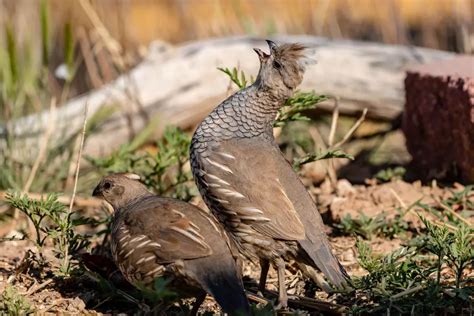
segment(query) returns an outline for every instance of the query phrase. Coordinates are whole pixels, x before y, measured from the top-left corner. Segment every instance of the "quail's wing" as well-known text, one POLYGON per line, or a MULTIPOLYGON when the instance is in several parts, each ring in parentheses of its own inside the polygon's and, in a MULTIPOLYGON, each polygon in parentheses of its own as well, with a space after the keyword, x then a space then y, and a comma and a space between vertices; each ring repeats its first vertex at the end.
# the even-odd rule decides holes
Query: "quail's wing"
POLYGON ((292 202, 288 197, 278 171, 282 163, 288 165, 282 156, 277 147, 270 143, 247 139, 240 139, 227 141, 208 151, 201 157, 198 164, 201 183, 208 199, 222 212, 225 218, 231 225, 245 222, 258 232, 276 239, 291 240, 301 240, 305 238, 305 229, 292 202))
POLYGON ((156 256, 157 262, 164 263, 180 259, 193 259, 208 256, 212 254, 211 248, 207 242, 205 236, 201 235, 201 230, 197 224, 180 210, 185 203, 153 196, 144 199, 130 209, 125 216, 124 221, 124 227, 129 230, 130 238, 128 242, 133 243, 134 249, 138 250, 142 249, 148 252, 152 251, 156 256))

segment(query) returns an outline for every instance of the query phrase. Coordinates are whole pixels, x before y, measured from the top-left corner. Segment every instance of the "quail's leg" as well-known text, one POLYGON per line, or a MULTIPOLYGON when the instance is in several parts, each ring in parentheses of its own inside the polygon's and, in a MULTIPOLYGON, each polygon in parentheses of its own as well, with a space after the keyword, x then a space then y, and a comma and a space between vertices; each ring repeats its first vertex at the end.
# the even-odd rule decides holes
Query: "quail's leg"
POLYGON ((279 292, 279 303, 277 307, 279 309, 286 309, 288 306, 288 300, 285 282, 285 263, 282 259, 278 259, 277 263, 276 261, 276 266, 278 274, 279 292))
POLYGON ((259 285, 258 289, 262 296, 264 295, 265 291, 266 284, 268 272, 269 270, 269 261, 265 259, 260 259, 261 272, 260 276, 259 285))
POLYGON ((193 316, 197 315, 198 312, 200 307, 204 301, 206 297, 207 293, 205 292, 203 292, 197 296, 192 308, 190 315, 193 316))

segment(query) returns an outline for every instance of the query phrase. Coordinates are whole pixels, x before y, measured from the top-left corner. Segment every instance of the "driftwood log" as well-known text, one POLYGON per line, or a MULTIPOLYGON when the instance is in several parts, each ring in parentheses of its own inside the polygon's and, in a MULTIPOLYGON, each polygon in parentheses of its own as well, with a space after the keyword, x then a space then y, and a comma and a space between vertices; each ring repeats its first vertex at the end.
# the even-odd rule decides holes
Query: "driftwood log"
MULTIPOLYGON (((152 43, 147 57, 131 71, 100 89, 71 100, 57 109, 55 131, 49 142, 57 142, 69 134, 81 129, 85 104, 89 104, 89 116, 105 105, 116 105, 121 109, 101 125, 101 132, 89 136, 83 152, 89 155, 108 154, 152 121, 157 125, 152 137, 157 137, 166 125, 173 124, 185 128, 193 127, 214 107, 228 95, 229 79, 215 67, 230 67, 237 66, 247 74, 255 76, 258 70, 258 58, 251 48, 256 47, 267 49, 264 40, 247 37, 235 37, 187 43, 176 47, 163 43, 152 43)), ((272 38, 277 42, 300 42, 315 47, 318 63, 308 69, 301 89, 340 97, 340 111, 345 114, 354 114, 367 107, 369 117, 388 120, 395 118, 401 113, 404 103, 403 83, 406 65, 451 58, 454 54, 434 50, 402 46, 394 46, 363 42, 334 40, 310 36, 285 36, 272 38)), ((25 143, 23 148, 31 148, 26 154, 33 158, 37 153, 38 143, 48 124, 49 115, 48 111, 11 122, 11 130, 16 140, 25 143)), ((320 105, 322 110, 332 110, 332 103, 320 105)), ((4 127, 0 127, 0 134, 6 133, 4 127)))

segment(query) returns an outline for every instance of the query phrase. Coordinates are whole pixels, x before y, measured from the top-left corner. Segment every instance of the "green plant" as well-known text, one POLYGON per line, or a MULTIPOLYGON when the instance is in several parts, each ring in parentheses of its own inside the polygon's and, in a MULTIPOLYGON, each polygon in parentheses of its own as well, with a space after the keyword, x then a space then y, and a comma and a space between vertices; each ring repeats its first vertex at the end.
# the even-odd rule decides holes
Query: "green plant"
POLYGON ((449 244, 451 244, 453 240, 452 238, 453 236, 446 227, 440 227, 432 225, 429 221, 422 217, 421 219, 425 225, 428 231, 427 237, 425 245, 426 249, 437 256, 437 263, 436 267, 437 271, 437 278, 436 280, 438 284, 440 283, 441 273, 441 268, 444 261, 446 255, 449 250, 449 244))
POLYGON ((360 266, 369 272, 366 276, 352 279, 359 296, 364 297, 353 309, 354 314, 365 313, 376 313, 393 309, 397 313, 431 314, 454 309, 459 312, 469 306, 470 296, 474 294, 474 289, 468 285, 470 280, 463 281, 463 273, 474 260, 474 255, 472 247, 472 230, 464 225, 452 232, 445 226, 437 226, 422 217, 426 229, 419 237, 414 246, 404 247, 386 255, 375 255, 368 244, 359 240, 356 244, 360 266), (444 271, 444 267, 449 267, 455 275, 455 288, 451 282, 441 280, 441 275, 444 271), (435 279, 430 276, 436 274, 435 279))
MULTIPOLYGON (((230 79, 239 89, 243 89, 246 88, 249 82, 244 72, 242 71, 241 70, 239 74, 239 69, 235 67, 231 69, 218 67, 217 69, 222 72, 226 74, 230 79)), ((254 83, 254 78, 250 75, 250 83, 254 83)))
MULTIPOLYGON (((474 195, 474 185, 468 185, 459 191, 451 190, 452 196, 442 201, 442 205, 446 206, 452 210, 458 210, 461 215, 465 214, 466 215, 474 215, 474 202, 472 198, 474 195)), ((453 218, 449 220, 454 220, 453 218)))
POLYGON ((393 219, 388 220, 386 217, 387 213, 383 212, 378 214, 374 217, 370 217, 361 212, 358 218, 352 218, 351 214, 347 214, 341 219, 340 223, 335 224, 336 227, 341 230, 342 233, 347 234, 355 234, 369 240, 376 235, 393 239, 391 238, 399 237, 407 232, 409 225, 403 218, 405 212, 400 211, 393 219))
POLYGON ((55 253, 60 261, 59 274, 68 275, 71 273, 71 259, 79 250, 87 248, 90 244, 90 236, 81 235, 76 232, 77 227, 86 224, 99 225, 106 221, 97 221, 79 216, 74 212, 70 212, 65 205, 59 202, 57 194, 48 194, 46 198, 42 198, 39 200, 30 199, 27 195, 22 195, 18 193, 8 193, 7 200, 12 206, 18 209, 30 219, 34 226, 36 235, 34 241, 40 255, 46 242, 50 240, 53 242, 55 253))
POLYGON ((349 234, 356 234, 361 236, 365 239, 369 240, 380 231, 385 224, 385 214, 381 213, 374 217, 367 217, 364 213, 360 213, 359 217, 357 219, 353 219, 351 215, 347 214, 342 218, 340 223, 335 225, 338 228, 344 233, 349 234))
POLYGON ((406 172, 406 169, 403 167, 396 167, 394 168, 389 168, 382 170, 379 171, 375 176, 376 179, 382 181, 382 182, 386 182, 390 181, 394 179, 402 179, 406 172))
POLYGON ((316 108, 317 104, 324 101, 328 100, 328 97, 323 95, 318 95, 313 92, 303 92, 297 91, 294 96, 288 99, 283 107, 278 112, 274 126, 279 127, 283 126, 289 122, 294 121, 306 121, 311 120, 303 114, 303 112, 312 109, 316 108))
POLYGON ((94 166, 103 174, 122 172, 132 172, 141 176, 142 180, 148 187, 153 189, 159 195, 175 197, 187 201, 189 201, 195 194, 191 189, 192 176, 190 170, 186 166, 189 159, 189 152, 190 138, 186 133, 175 127, 166 127, 162 138, 156 142, 157 151, 155 155, 148 152, 135 152, 135 146, 129 144, 123 145, 119 150, 108 157, 102 158, 97 158, 87 157, 88 161, 94 166))
POLYGON ((142 296, 146 301, 150 302, 150 305, 154 306, 154 310, 162 309, 167 306, 171 302, 177 298, 177 294, 174 292, 168 289, 168 285, 171 281, 164 278, 156 278, 153 285, 152 289, 141 286, 139 286, 140 291, 142 296))
POLYGON ((474 261, 474 250, 472 246, 473 242, 472 234, 474 230, 464 225, 460 225, 455 232, 450 232, 446 226, 441 227, 434 225, 424 218, 422 216, 421 218, 427 230, 427 236, 423 246, 437 257, 436 263, 437 273, 437 283, 439 284, 441 280, 441 274, 442 266, 445 262, 453 270, 456 280, 456 288, 459 288, 463 273, 468 264, 472 264, 474 261))
POLYGON ((8 284, 5 288, 0 298, 0 314, 5 315, 19 316, 31 314, 35 311, 30 302, 22 295, 16 290, 14 286, 8 284))
POLYGON ((293 162, 293 168, 297 170, 298 169, 300 169, 302 165, 312 162, 325 159, 339 158, 343 158, 347 159, 354 160, 354 157, 351 155, 343 152, 341 149, 338 148, 333 150, 329 150, 325 152, 317 154, 309 154, 301 158, 295 158, 293 162))
POLYGON ((447 253, 447 260, 451 268, 454 271, 456 279, 456 288, 459 288, 462 278, 464 270, 470 265, 472 266, 474 259, 473 237, 472 232, 473 230, 464 225, 462 225, 454 234, 454 240, 449 246, 449 250, 447 253))

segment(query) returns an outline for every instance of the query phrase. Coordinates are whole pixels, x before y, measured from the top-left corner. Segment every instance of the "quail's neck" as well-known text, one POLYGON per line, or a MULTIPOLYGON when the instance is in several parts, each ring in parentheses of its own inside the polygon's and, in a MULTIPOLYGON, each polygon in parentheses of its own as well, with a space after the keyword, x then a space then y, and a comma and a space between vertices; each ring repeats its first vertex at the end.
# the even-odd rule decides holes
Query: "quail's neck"
POLYGON ((275 93, 277 92, 261 86, 257 84, 253 85, 237 92, 222 103, 215 109, 211 113, 201 124, 198 128, 195 134, 196 138, 202 141, 221 140, 236 138, 247 138, 261 136, 273 139, 273 125, 278 111, 284 104, 289 97, 288 93, 275 93))
POLYGON ((273 94, 271 91, 257 87, 251 87, 245 92, 246 96, 245 101, 238 107, 243 123, 246 123, 257 130, 263 131, 271 133, 275 119, 280 108, 284 105, 286 98, 273 94))
POLYGON ((117 203, 116 205, 113 205, 114 210, 119 213, 123 212, 123 210, 127 209, 131 209, 133 205, 140 202, 144 199, 155 196, 152 193, 145 189, 136 192, 134 197, 126 200, 121 203, 117 203))

